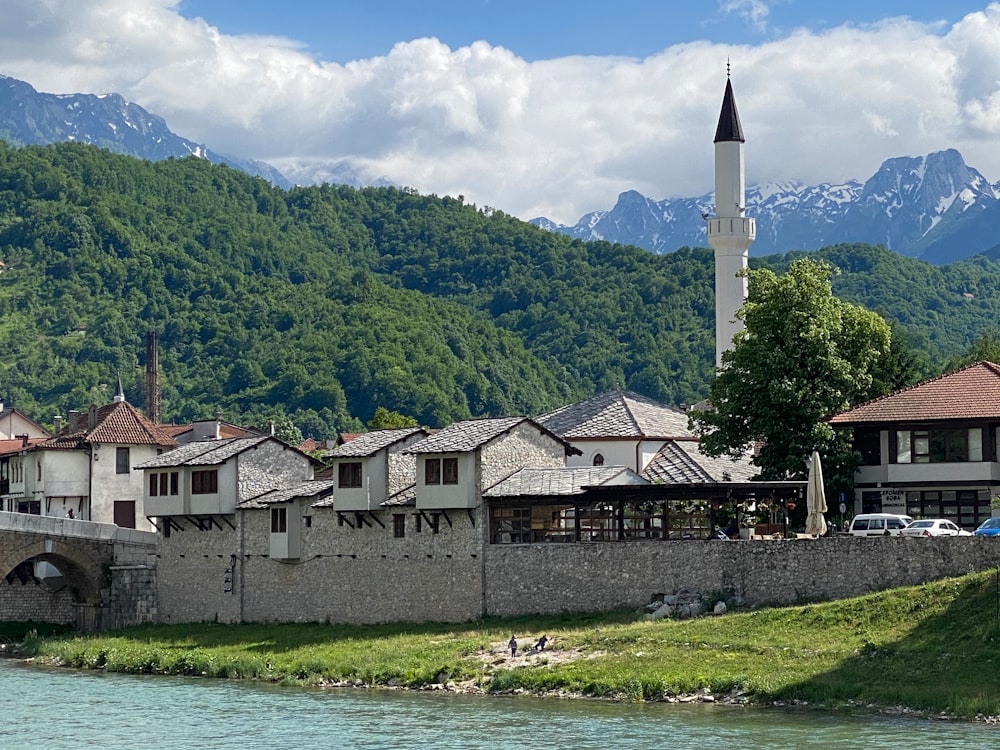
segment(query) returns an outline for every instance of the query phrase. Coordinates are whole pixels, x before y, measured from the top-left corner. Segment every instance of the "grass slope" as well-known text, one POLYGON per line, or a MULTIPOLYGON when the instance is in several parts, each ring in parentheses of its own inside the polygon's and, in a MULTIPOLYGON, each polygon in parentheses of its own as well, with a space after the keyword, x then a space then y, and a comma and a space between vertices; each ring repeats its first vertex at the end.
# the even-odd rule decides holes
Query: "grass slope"
POLYGON ((24 647, 41 661, 88 669, 265 680, 291 684, 346 683, 419 687, 446 679, 470 682, 487 691, 561 692, 604 698, 662 700, 708 688, 715 694, 738 692, 758 702, 801 700, 830 707, 860 703, 906 707, 967 717, 1000 714, 1000 659, 997 652, 1000 617, 1000 588, 994 571, 835 602, 739 613, 687 621, 651 621, 634 612, 486 620, 462 625, 439 624, 359 626, 308 624, 231 626, 214 624, 139 627, 109 635, 29 638, 24 647), (551 649, 531 658, 510 660, 502 650, 513 631, 525 646, 542 633, 549 635, 551 649))

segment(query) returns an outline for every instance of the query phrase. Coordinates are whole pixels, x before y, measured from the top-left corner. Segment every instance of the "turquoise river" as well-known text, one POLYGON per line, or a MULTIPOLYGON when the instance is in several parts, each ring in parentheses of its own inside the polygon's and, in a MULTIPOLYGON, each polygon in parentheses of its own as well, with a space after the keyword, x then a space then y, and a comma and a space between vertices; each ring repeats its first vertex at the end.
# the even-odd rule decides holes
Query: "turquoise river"
POLYGON ((588 750, 664 748, 821 748, 878 750, 915 747, 976 749, 1000 746, 1000 728, 980 724, 873 715, 833 715, 811 710, 750 709, 723 705, 628 704, 583 700, 546 699, 522 696, 490 697, 435 693, 349 689, 300 689, 239 682, 169 677, 143 677, 39 668, 0 658, 0 686, 7 709, 0 726, 0 750, 124 749, 217 750, 262 748, 300 750, 348 748, 462 750, 479 747, 500 750, 588 750))

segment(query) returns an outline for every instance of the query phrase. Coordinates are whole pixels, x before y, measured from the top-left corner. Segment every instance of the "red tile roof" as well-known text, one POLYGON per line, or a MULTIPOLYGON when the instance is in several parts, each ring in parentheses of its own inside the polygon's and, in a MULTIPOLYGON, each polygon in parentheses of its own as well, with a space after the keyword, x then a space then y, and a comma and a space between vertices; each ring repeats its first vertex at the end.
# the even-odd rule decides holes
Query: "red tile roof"
POLYGON ((76 414, 59 434, 54 437, 39 443, 39 447, 49 449, 75 449, 87 444, 102 443, 128 445, 141 445, 176 446, 176 442, 169 432, 151 422, 137 409, 126 402, 122 401, 92 408, 94 415, 92 428, 89 411, 76 414))
POLYGON ((868 423, 935 422, 954 420, 1000 419, 1000 365, 985 361, 976 363, 886 395, 840 413, 827 420, 832 425, 848 425, 868 423))
POLYGON ((20 438, 12 439, 0 440, 0 455, 4 455, 15 454, 26 447, 36 445, 48 439, 49 438, 30 438, 26 441, 20 438))

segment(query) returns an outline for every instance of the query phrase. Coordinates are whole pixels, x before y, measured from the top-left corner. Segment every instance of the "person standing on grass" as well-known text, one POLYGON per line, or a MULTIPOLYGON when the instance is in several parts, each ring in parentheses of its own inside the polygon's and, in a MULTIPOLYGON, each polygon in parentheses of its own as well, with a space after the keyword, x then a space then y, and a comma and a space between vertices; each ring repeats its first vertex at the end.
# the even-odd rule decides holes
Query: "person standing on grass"
POLYGON ((508 643, 508 646, 510 650, 512 658, 516 657, 517 647, 517 642, 515 636, 512 636, 508 643))

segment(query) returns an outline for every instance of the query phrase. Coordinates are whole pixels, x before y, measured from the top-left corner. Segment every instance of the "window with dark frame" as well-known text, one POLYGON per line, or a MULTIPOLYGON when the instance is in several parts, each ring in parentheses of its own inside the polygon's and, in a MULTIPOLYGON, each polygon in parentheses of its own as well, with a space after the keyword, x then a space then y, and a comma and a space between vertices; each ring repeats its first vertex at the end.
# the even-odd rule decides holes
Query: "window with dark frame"
POLYGON ((435 458, 425 459, 425 485, 437 485, 441 483, 441 459, 435 458))
POLYGON ((345 462, 338 465, 338 486, 341 488, 358 488, 362 487, 362 462, 345 462))
POLYGON ((162 496, 174 496, 178 495, 179 487, 178 472, 167 472, 151 473, 149 476, 149 494, 151 497, 162 496))
POLYGON ((393 514, 393 534, 394 538, 405 538, 405 533, 406 519, 405 514, 393 514))
POLYGON ((450 485, 454 485, 458 484, 458 461, 457 457, 452 457, 448 458, 443 458, 441 470, 442 476, 442 484, 450 485))
POLYGON ((271 533, 287 533, 287 508, 283 507, 271 507, 271 533))
POLYGON ((210 494, 218 492, 218 474, 217 470, 201 470, 191 472, 191 478, 192 494, 210 494))
POLYGON ((130 473, 130 449, 127 447, 116 447, 116 474, 126 474, 130 473))

